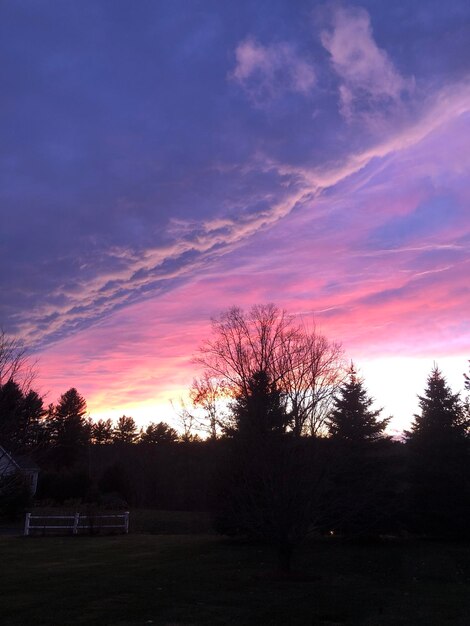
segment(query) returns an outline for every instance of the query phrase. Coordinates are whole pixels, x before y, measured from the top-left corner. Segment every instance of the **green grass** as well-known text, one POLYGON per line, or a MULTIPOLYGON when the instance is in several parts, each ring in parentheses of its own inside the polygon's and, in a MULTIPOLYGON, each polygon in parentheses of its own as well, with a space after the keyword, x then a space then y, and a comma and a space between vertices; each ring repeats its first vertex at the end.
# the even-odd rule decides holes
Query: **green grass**
POLYGON ((213 535, 136 535, 93 537, 0 537, 0 625, 5 626, 96 624, 121 626, 153 623, 163 625, 248 624, 357 625, 468 626, 470 622, 470 546, 429 542, 413 543, 392 542, 372 545, 352 545, 329 540, 307 543, 297 555, 295 576, 285 581, 276 575, 274 556, 269 548, 232 543, 213 535))

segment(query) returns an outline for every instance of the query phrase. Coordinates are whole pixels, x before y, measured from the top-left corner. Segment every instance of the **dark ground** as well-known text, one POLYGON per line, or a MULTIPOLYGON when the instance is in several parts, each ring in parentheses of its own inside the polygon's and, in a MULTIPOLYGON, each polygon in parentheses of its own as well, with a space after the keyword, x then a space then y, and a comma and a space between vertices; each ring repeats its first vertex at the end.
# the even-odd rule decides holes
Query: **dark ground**
MULTIPOLYGON (((274 555, 269 548, 232 542, 214 535, 188 534, 141 534, 101 537, 0 537, 0 625, 5 626, 96 624, 117 626, 147 624, 188 626, 194 624, 244 624, 355 625, 470 626, 470 544, 391 540, 360 545, 343 542, 334 538, 307 542, 297 554, 294 573, 289 581, 277 575, 274 555)), ((161 529, 179 519, 181 514, 166 514, 159 521, 161 529)))

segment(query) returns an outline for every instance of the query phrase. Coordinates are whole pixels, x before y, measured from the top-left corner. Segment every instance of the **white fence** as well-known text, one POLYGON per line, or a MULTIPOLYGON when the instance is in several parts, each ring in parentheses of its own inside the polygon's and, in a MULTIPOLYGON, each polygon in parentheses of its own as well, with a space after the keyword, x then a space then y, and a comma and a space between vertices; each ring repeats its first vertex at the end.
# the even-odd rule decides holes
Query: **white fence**
POLYGON ((116 531, 120 530, 127 534, 129 531, 129 511, 119 514, 88 515, 77 513, 70 515, 47 515, 26 513, 24 529, 24 536, 31 535, 31 531, 40 531, 45 534, 49 530, 59 533, 59 531, 72 534, 77 536, 81 531, 94 532, 98 532, 112 529, 116 531), (48 523, 54 521, 54 523, 48 523))

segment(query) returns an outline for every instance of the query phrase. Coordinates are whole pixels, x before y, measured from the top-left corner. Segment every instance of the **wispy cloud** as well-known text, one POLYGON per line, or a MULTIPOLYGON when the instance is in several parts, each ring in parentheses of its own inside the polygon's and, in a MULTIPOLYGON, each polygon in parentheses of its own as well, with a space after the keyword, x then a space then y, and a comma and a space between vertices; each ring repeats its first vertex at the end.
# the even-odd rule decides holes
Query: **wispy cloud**
POLYGON ((468 268, 469 260, 470 82, 470 5, 464 0, 453 0, 452 8, 426 0, 367 3, 367 9, 332 3, 326 9, 328 22, 316 30, 308 18, 313 3, 284 1, 268 3, 241 0, 236 3, 188 3, 187 11, 177 12, 173 3, 139 3, 110 8, 104 2, 91 23, 86 12, 71 10, 69 2, 43 8, 40 22, 16 5, 4 13, 0 76, 5 92, 0 151, 0 204, 3 218, 0 233, 0 323, 40 349, 44 357, 41 370, 54 395, 76 383, 94 406, 124 406, 127 399, 146 403, 186 384, 194 374, 189 357, 209 328, 208 319, 227 306, 273 300, 295 312, 314 312, 329 336, 342 341, 355 354, 425 352, 433 356, 470 349, 468 268))
POLYGON ((306 95, 310 93, 316 81, 316 75, 313 65, 301 57, 290 43, 284 42, 275 43, 264 46, 253 38, 248 38, 239 43, 235 51, 236 65, 230 77, 240 84, 255 105, 262 106, 288 92, 292 92, 306 95))
POLYGON ((321 39, 323 45, 331 56, 331 64, 339 79, 340 111, 346 119, 351 120, 356 117, 364 118, 379 117, 402 104, 403 98, 413 91, 414 83, 413 79, 403 77, 396 68, 387 53, 377 45, 373 35, 370 17, 365 9, 354 7, 340 7, 333 10, 331 28, 322 32, 321 39))

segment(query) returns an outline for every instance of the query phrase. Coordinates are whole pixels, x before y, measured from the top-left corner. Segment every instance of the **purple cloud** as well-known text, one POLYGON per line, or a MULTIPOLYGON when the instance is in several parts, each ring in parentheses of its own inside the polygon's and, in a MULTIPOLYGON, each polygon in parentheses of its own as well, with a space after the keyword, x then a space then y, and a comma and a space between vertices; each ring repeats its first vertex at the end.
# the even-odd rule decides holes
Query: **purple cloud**
POLYGON ((414 90, 414 80, 400 75, 386 51, 380 48, 374 40, 369 13, 362 8, 352 7, 339 7, 333 11, 331 29, 321 32, 321 42, 330 55, 332 67, 339 77, 340 110, 343 116, 350 121, 358 117, 363 121, 383 114, 400 106, 405 98, 414 90))
POLYGON ((290 92, 309 95, 316 82, 316 75, 313 65, 301 57, 290 43, 284 42, 275 43, 264 46, 252 38, 248 38, 239 43, 235 51, 236 65, 230 75, 232 79, 239 83, 256 106, 263 106, 286 93, 290 92))

